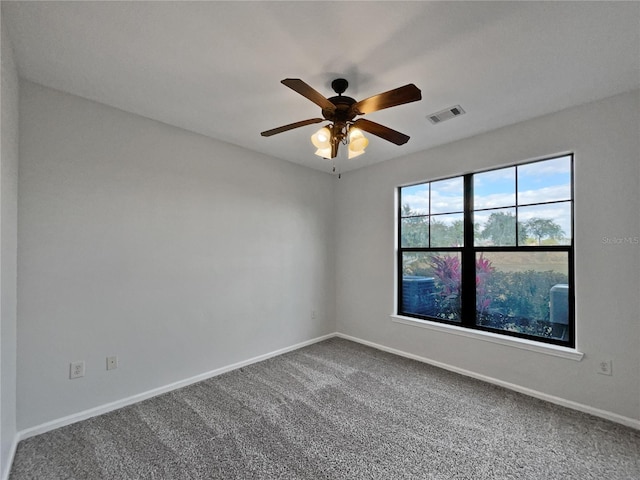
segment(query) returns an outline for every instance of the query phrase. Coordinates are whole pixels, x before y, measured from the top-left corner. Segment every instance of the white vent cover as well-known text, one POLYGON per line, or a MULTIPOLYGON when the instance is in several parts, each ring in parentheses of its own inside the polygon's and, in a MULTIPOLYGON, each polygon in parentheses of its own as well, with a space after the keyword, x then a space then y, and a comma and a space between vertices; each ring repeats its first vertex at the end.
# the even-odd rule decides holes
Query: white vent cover
POLYGON ((431 114, 427 116, 431 123, 438 124, 444 121, 461 115, 465 113, 465 112, 459 104, 441 111, 431 114))

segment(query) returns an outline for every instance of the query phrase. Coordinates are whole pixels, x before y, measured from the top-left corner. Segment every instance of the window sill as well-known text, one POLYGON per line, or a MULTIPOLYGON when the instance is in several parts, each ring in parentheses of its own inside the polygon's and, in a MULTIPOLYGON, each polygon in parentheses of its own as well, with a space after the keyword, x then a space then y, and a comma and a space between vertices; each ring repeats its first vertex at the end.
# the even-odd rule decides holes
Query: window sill
POLYGON ((443 333, 452 334, 475 339, 521 349, 552 356, 564 358, 580 362, 585 354, 575 349, 550 344, 546 344, 525 339, 510 337, 489 332, 469 329, 457 326, 392 314, 391 317, 393 322, 438 331, 443 333))

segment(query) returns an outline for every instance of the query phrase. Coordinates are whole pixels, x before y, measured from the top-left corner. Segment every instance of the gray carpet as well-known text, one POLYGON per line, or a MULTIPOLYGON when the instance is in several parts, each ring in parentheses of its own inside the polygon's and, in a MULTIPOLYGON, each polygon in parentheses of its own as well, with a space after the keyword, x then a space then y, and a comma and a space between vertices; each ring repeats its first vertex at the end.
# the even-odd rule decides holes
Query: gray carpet
POLYGON ((19 444, 10 479, 96 479, 386 479, 536 479, 595 479, 599 480, 640 479, 640 431, 540 401, 495 386, 340 339, 331 339, 113 412, 25 440, 19 444))

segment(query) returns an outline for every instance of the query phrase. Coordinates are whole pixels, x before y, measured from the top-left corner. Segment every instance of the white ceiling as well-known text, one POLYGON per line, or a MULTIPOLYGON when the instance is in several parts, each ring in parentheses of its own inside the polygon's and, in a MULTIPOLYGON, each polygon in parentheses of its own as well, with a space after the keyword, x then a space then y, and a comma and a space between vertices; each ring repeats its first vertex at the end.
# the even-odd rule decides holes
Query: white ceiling
POLYGON ((306 126, 265 139, 259 132, 285 124, 320 116, 320 107, 279 83, 284 77, 301 78, 325 96, 332 96, 331 80, 344 76, 351 85, 345 94, 359 100, 412 82, 422 90, 422 101, 368 114, 367 118, 412 136, 408 143, 399 147, 373 136, 366 154, 352 160, 338 158, 339 168, 345 172, 562 109, 640 87, 640 2, 171 2, 2 2, 2 18, 9 32, 22 78, 267 154, 324 171, 331 172, 331 162, 315 156, 309 138, 319 125, 306 126), (426 115, 460 103, 468 114, 438 125, 431 125, 426 115))

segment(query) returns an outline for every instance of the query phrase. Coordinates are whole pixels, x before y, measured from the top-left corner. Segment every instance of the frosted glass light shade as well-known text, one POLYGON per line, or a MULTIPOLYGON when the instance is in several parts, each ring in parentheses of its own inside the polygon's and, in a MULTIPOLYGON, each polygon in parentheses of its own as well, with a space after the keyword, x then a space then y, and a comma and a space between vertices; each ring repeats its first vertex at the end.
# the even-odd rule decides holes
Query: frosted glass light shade
POLYGON ((356 128, 351 128, 349 132, 349 138, 348 157, 349 159, 354 158, 364 153, 365 149, 368 145, 369 142, 367 138, 363 135, 362 131, 356 128))
POLYGON ((321 149, 317 149, 314 153, 319 156, 323 158, 330 158, 331 154, 331 148, 329 147, 327 148, 321 149))
POLYGON ((330 144, 331 134, 329 128, 323 127, 320 129, 311 136, 311 140, 314 146, 318 149, 325 149, 330 148, 330 144))
POLYGON ((356 157, 365 153, 365 150, 354 151, 350 149, 349 148, 348 155, 348 159, 351 159, 356 157))

